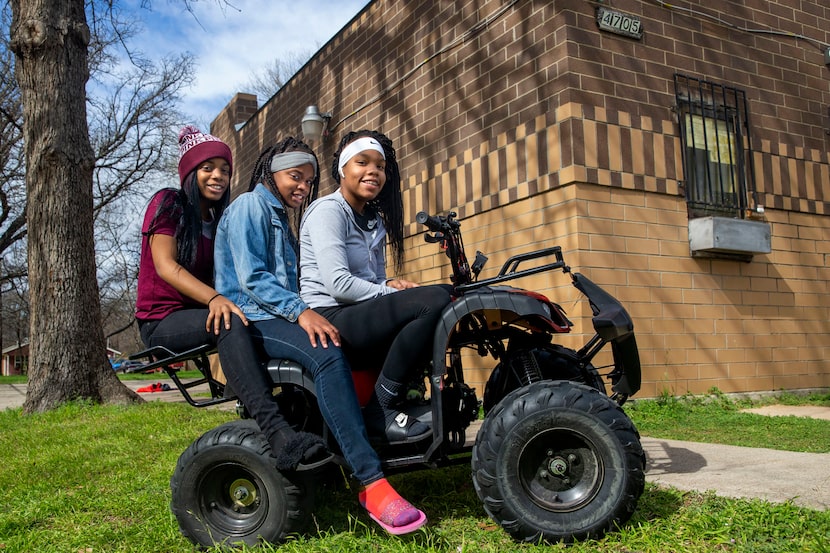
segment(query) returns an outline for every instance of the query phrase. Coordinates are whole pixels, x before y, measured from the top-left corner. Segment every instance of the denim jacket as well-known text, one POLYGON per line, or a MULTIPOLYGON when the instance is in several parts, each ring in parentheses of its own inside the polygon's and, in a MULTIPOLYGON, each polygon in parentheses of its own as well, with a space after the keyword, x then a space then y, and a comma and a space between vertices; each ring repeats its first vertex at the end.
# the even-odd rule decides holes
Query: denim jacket
POLYGON ((215 287, 217 291, 240 307, 248 319, 254 321, 282 317, 295 323, 300 314, 308 308, 298 294, 298 271, 296 244, 284 207, 278 198, 262 184, 258 184, 255 189, 236 198, 225 211, 219 223, 216 234, 214 256, 215 287))

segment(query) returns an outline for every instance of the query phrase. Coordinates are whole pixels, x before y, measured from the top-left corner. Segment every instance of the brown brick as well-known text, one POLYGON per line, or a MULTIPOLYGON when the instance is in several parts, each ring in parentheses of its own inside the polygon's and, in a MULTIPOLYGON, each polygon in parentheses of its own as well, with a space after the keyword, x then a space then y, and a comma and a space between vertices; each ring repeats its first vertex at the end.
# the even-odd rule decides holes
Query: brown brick
MULTIPOLYGON (((313 145, 321 160, 329 160, 343 131, 379 126, 395 140, 405 179, 404 205, 410 220, 419 209, 454 208, 463 213, 467 244, 501 256, 558 242, 568 248, 568 261, 600 276, 603 285, 631 302, 640 344, 644 378, 642 394, 705 392, 714 385, 724 391, 757 390, 825 383, 830 379, 823 343, 828 302, 830 163, 825 131, 829 124, 826 71, 817 52, 803 42, 747 33, 636 3, 620 8, 642 16, 647 31, 642 41, 598 31, 591 3, 568 2, 561 6, 538 0, 512 8, 469 40, 433 59, 396 88, 383 90, 441 47, 463 35, 473 23, 502 7, 494 0, 479 3, 375 0, 330 42, 264 107, 236 105, 232 110, 247 124, 237 132, 226 109, 210 128, 231 144, 235 157, 234 191, 243 188, 253 162, 269 138, 298 132, 301 113, 309 103, 334 112, 334 123, 381 92, 381 99, 346 119, 323 144, 313 145), (675 71, 747 91, 756 195, 771 225, 773 252, 746 263, 690 258, 679 131, 673 109, 675 71), (777 371, 790 348, 798 374, 777 371)), ((814 2, 751 0, 740 7, 753 27, 766 26, 825 40, 830 10, 814 2)), ((447 262, 435 266, 436 251, 420 243, 409 243, 408 271, 432 282, 446 279, 447 262)), ((707 5, 707 10, 731 21, 727 6, 707 5)), ((334 190, 332 179, 323 173, 321 191, 334 190)), ((476 377, 483 382, 488 374, 482 368, 476 377)), ((419 230, 408 220, 408 233, 419 230)), ((577 335, 567 342, 580 347, 577 335)))

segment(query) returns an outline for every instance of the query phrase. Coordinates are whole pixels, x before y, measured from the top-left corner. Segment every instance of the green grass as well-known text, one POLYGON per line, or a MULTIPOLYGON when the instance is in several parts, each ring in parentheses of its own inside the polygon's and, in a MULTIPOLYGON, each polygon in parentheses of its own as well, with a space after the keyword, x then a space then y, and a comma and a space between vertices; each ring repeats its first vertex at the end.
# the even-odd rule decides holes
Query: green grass
MULTIPOLYGON (((132 407, 99 406, 77 403, 43 414, 22 417, 20 409, 0 411, 0 553, 193 552, 194 548, 180 533, 169 508, 169 479, 179 454, 200 434, 236 416, 232 412, 214 409, 196 409, 181 403, 152 402, 132 407)), ((390 477, 395 487, 430 515, 430 524, 423 530, 402 538, 385 535, 358 506, 354 485, 339 477, 322 487, 307 533, 279 546, 262 545, 261 551, 298 552, 457 552, 548 551, 635 553, 679 551, 792 552, 829 552, 830 513, 784 504, 719 498, 709 493, 684 492, 648 484, 630 523, 601 539, 573 545, 517 545, 486 516, 471 483, 468 464, 445 469, 422 471, 390 477)), ((813 451, 807 436, 830 436, 830 422, 795 418, 775 431, 791 434, 783 445, 780 433, 773 442, 748 428, 767 425, 769 418, 739 412, 743 404, 717 396, 708 400, 685 398, 633 402, 625 407, 645 436, 690 439, 700 436, 714 442, 813 451)), ((830 404, 830 395, 797 400, 830 404)))
POLYGON ((686 396, 680 397, 664 396, 655 400, 634 400, 625 405, 625 409, 642 435, 658 438, 734 445, 738 446, 771 448, 783 450, 819 453, 830 452, 830 438, 821 440, 817 436, 830 437, 830 421, 791 416, 779 416, 771 417, 742 412, 746 408, 757 407, 773 401, 786 404, 817 405, 830 406, 830 394, 816 394, 804 397, 795 396, 791 394, 763 401, 735 400, 718 393, 707 396, 686 396))

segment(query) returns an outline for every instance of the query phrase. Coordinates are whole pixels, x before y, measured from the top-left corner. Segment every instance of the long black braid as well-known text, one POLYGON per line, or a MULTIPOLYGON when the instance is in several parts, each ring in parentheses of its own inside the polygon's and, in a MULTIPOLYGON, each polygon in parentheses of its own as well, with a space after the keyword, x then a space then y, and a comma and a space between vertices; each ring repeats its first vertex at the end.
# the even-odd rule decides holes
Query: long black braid
MULTIPOLYGON (((279 198, 279 192, 270 168, 273 157, 278 154, 296 151, 308 153, 316 158, 316 154, 308 145, 292 136, 288 136, 283 140, 264 150, 257 159, 251 177, 249 185, 250 192, 261 182, 267 187, 279 198)), ((319 170, 315 172, 310 192, 299 209, 286 212, 291 220, 295 236, 299 236, 299 227, 303 212, 308 205, 317 198, 319 186, 319 170)))
POLYGON ((403 237, 403 205, 400 172, 396 157, 396 153, 391 140, 385 135, 377 131, 364 129, 347 133, 341 140, 335 153, 332 165, 332 175, 336 182, 340 185, 339 162, 340 154, 346 145, 361 137, 371 137, 378 141, 384 149, 386 182, 378 196, 367 204, 378 211, 384 223, 392 250, 396 271, 400 271, 403 265, 404 258, 403 237))
POLYGON ((196 261, 199 242, 204 229, 202 225, 209 224, 209 232, 211 236, 215 235, 215 231, 222 214, 229 202, 230 194, 230 186, 225 192, 221 198, 212 205, 213 217, 211 223, 203 223, 200 206, 201 194, 199 190, 196 171, 192 171, 184 180, 181 189, 167 188, 156 193, 165 195, 159 204, 148 229, 144 234, 148 236, 155 233, 157 221, 161 218, 171 218, 177 222, 175 235, 177 250, 177 263, 188 270, 192 269, 196 261))

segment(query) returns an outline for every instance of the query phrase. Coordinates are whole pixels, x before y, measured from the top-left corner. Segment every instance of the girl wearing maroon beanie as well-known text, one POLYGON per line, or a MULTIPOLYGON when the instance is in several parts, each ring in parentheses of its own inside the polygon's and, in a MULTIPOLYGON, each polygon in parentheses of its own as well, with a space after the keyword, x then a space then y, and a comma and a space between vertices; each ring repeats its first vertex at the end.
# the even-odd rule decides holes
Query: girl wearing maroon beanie
MULTIPOLYGON (((167 188, 155 193, 149 204, 143 221, 136 313, 142 339, 147 347, 161 346, 179 353, 210 343, 217 346, 220 360, 231 389, 247 404, 248 391, 238 377, 239 371, 261 371, 261 365, 247 328, 248 320, 238 306, 217 292, 213 283, 214 262, 213 249, 216 226, 229 201, 232 158, 230 148, 219 139, 192 126, 185 126, 179 133, 179 158, 178 169, 180 188, 167 188)), ((260 427, 271 429, 267 436, 280 470, 295 470, 316 465, 319 461, 331 458, 321 438, 312 434, 294 431, 277 410, 271 409, 268 421, 257 420, 260 427)))

